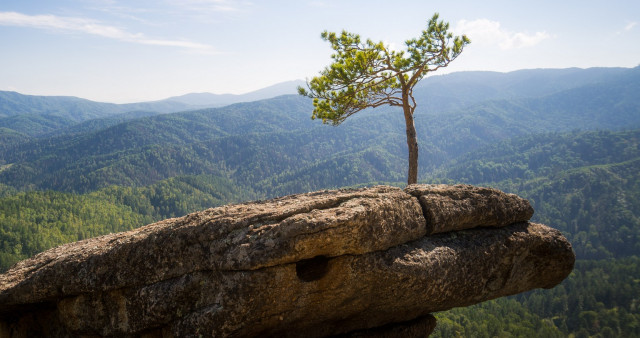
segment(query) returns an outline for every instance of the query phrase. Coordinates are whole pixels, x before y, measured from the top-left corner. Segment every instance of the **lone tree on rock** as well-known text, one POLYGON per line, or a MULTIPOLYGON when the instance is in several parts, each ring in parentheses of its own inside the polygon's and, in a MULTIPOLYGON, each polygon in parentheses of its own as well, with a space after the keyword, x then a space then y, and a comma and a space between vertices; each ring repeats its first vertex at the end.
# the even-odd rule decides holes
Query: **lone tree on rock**
POLYGON ((420 37, 405 41, 407 49, 399 52, 391 50, 381 42, 376 43, 371 40, 362 43, 359 35, 344 31, 340 34, 324 31, 321 35, 322 39, 331 43, 333 63, 320 72, 320 75, 307 82, 307 89, 298 86, 299 94, 312 98, 314 107, 312 119, 320 118, 325 124, 331 123, 336 126, 352 115, 362 110, 387 105, 402 107, 406 124, 406 132, 409 155, 408 184, 417 183, 418 165, 418 145, 413 115, 416 107, 416 102, 413 96, 413 88, 428 73, 446 66, 460 55, 464 47, 471 42, 465 35, 455 37, 449 31, 449 24, 438 20, 439 16, 437 12, 428 22, 427 27, 420 37))

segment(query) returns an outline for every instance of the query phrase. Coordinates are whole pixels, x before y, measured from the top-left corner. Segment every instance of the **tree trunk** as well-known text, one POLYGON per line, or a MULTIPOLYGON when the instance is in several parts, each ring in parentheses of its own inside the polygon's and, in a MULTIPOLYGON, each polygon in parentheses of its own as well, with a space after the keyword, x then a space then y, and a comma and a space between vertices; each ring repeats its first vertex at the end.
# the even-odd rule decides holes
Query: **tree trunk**
POLYGON ((413 109, 406 103, 403 108, 406 126, 406 131, 408 150, 409 156, 408 181, 408 185, 415 184, 417 183, 418 169, 418 144, 413 115, 413 109))

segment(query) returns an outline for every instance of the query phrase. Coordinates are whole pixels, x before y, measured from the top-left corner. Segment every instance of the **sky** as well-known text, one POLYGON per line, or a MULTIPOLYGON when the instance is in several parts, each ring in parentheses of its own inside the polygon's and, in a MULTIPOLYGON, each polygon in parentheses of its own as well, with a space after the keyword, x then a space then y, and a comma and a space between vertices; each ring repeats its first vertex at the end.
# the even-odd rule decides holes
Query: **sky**
POLYGON ((285 81, 311 78, 330 63, 331 48, 319 37, 323 30, 338 32, 345 30, 401 50, 407 39, 418 37, 436 11, 456 35, 465 34, 473 41, 454 62, 432 74, 474 70, 507 72, 520 69, 581 67, 635 67, 640 65, 640 0, 561 0, 511 1, 351 0, 72 0, 1 0, 0 5, 0 91, 16 91, 24 94, 76 96, 96 101, 120 103, 150 101, 196 92, 242 94, 285 81))

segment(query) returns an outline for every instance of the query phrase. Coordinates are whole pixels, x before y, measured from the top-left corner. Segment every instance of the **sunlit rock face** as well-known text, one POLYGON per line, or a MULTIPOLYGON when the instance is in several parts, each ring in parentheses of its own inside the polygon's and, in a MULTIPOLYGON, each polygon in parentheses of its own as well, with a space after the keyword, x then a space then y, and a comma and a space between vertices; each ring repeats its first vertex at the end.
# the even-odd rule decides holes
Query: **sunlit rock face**
POLYGON ((404 189, 382 186, 353 190, 322 191, 215 208, 152 224, 131 231, 94 238, 57 247, 17 264, 0 277, 0 337, 45 336, 143 336, 147 337, 226 336, 426 336, 433 330, 436 323, 431 313, 476 303, 537 288, 552 288, 569 275, 576 259, 571 246, 561 233, 544 225, 528 223, 533 211, 527 200, 492 189, 461 185, 413 185, 404 189))

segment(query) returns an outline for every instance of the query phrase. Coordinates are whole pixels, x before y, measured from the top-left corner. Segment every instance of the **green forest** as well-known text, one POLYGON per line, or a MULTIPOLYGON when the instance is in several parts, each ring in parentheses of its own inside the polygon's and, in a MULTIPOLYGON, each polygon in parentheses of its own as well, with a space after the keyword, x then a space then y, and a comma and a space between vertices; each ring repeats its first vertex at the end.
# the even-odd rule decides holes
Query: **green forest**
POLYGON ((640 129, 620 132, 603 131, 556 133, 522 137, 494 145, 459 160, 457 164, 441 173, 447 182, 461 182, 494 187, 526 197, 536 209, 532 221, 550 225, 562 231, 572 244, 577 258, 575 270, 561 285, 550 290, 538 290, 481 304, 467 308, 456 309, 438 314, 439 323, 434 336, 443 337, 459 336, 493 337, 497 336, 586 337, 640 337, 640 170, 640 129))
MULTIPOLYGON (((22 112, 0 116, 0 273, 16 262, 60 244, 131 229, 163 219, 221 205, 322 189, 388 184, 403 187, 406 177, 406 149, 402 116, 389 108, 362 112, 338 127, 324 126, 310 120, 311 102, 295 95, 188 112, 166 114, 143 112, 122 115, 122 107, 102 106, 92 114, 62 114, 65 102, 50 102, 56 113, 49 113, 46 104, 22 110, 20 97, 11 96, 11 105, 0 106, 22 112)), ((640 68, 629 69, 543 70, 506 73, 468 72, 427 79, 416 90, 417 101, 425 103, 415 116, 420 145, 420 183, 463 183, 493 187, 528 198, 536 210, 532 220, 559 229, 571 242, 578 258, 573 272, 561 285, 549 290, 538 290, 439 313, 435 337, 640 337, 640 107, 640 68)), ((91 109, 84 100, 68 111, 91 109)))

